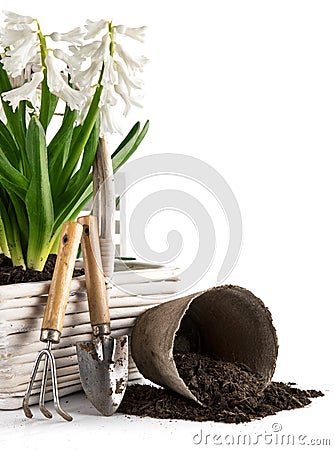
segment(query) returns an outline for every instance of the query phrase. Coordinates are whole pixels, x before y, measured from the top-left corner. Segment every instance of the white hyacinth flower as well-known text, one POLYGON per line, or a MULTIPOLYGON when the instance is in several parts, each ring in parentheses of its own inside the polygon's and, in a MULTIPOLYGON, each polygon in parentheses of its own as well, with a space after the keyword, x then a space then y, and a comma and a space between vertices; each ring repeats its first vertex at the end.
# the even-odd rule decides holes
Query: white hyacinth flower
POLYGON ((139 100, 140 97, 138 95, 138 100, 136 97, 130 96, 125 92, 121 85, 115 85, 114 87, 115 91, 122 99, 125 105, 123 113, 124 116, 127 116, 130 110, 131 106, 132 105, 137 107, 142 108, 142 104, 139 100))
MULTIPOLYGON (((83 28, 78 27, 64 33, 56 32, 43 36, 38 23, 33 17, 5 12, 5 25, 0 31, 0 57, 4 68, 8 74, 13 89, 2 94, 2 98, 10 104, 15 111, 22 99, 31 103, 34 109, 38 109, 41 99, 40 85, 45 75, 49 91, 67 103, 70 108, 78 111, 76 121, 77 125, 84 122, 98 83, 102 85, 102 90, 99 105, 101 124, 101 137, 107 133, 122 133, 119 121, 127 115, 132 105, 139 106, 137 91, 142 88, 143 83, 139 76, 147 59, 143 56, 137 55, 127 50, 127 44, 138 45, 129 42, 129 38, 143 43, 146 27, 131 28, 123 25, 113 26, 111 21, 101 20, 93 21, 87 20, 83 28)), ((0 108, 0 118, 5 120, 4 108, 0 108)))
POLYGON ((115 62, 112 56, 108 54, 104 62, 104 70, 102 79, 101 83, 103 87, 99 106, 104 106, 106 105, 111 106, 115 106, 117 103, 117 96, 114 95, 115 92, 114 89, 115 84, 118 82, 118 73, 115 66, 115 62))
POLYGON ((122 58, 125 63, 127 67, 129 72, 134 75, 137 71, 142 71, 144 65, 149 61, 146 57, 142 55, 138 56, 132 55, 123 48, 120 44, 116 43, 115 45, 115 49, 119 56, 122 58))
POLYGON ((84 93, 74 89, 69 86, 67 82, 63 78, 61 72, 57 69, 56 64, 56 57, 49 53, 45 60, 47 68, 47 81, 50 92, 65 101, 72 110, 80 110, 86 102, 86 97, 84 93))
POLYGON ((145 34, 146 36, 146 31, 147 27, 145 26, 140 27, 136 28, 127 27, 123 25, 119 25, 117 26, 116 27, 116 31, 120 34, 142 42, 144 42, 145 34))
POLYGON ((92 60, 97 59, 99 59, 104 61, 109 57, 110 53, 109 47, 110 45, 110 38, 108 33, 101 38, 100 45, 92 54, 91 57, 92 60))
POLYGON ((31 28, 26 26, 27 27, 25 27, 21 29, 10 29, 6 28, 6 29, 1 28, 0 33, 1 43, 3 47, 8 47, 12 45, 14 45, 15 46, 17 42, 21 42, 30 37, 33 32, 34 34, 34 32, 31 28))
POLYGON ((131 93, 132 89, 141 89, 143 85, 143 81, 142 80, 130 75, 125 64, 124 64, 123 60, 117 60, 116 65, 117 63, 117 70, 119 75, 119 79, 125 84, 128 90, 129 96, 131 93))
POLYGON ((89 68, 84 71, 80 71, 74 72, 71 78, 71 81, 78 87, 82 90, 89 88, 94 84, 95 84, 97 80, 95 79, 97 74, 98 74, 101 69, 102 63, 100 60, 93 60, 89 68))
POLYGON ((87 20, 85 26, 85 27, 87 31, 85 36, 85 40, 94 39, 98 36, 101 32, 106 31, 106 25, 108 25, 108 21, 104 20, 95 21, 87 20))
POLYGON ((53 51, 53 55, 58 59, 59 59, 65 63, 68 67, 69 71, 71 74, 76 70, 80 70, 82 64, 82 60, 80 59, 74 58, 70 55, 69 55, 60 49, 54 49, 53 51))
POLYGON ((39 42, 37 42, 37 36, 34 34, 30 34, 27 38, 19 42, 19 41, 12 45, 11 50, 6 51, 5 57, 1 61, 4 67, 8 74, 14 78, 20 75, 24 71, 26 67, 31 61, 35 59, 39 51, 39 42))
POLYGON ((86 58, 91 57, 91 55, 95 53, 100 47, 102 42, 98 41, 94 41, 88 44, 82 45, 79 47, 73 45, 69 46, 69 50, 71 51, 72 55, 73 56, 70 56, 75 58, 82 63, 86 58))
POLYGON ((102 93, 99 105, 99 107, 104 106, 113 107, 117 105, 118 101, 117 97, 113 94, 116 93, 115 89, 110 89, 106 90, 104 89, 102 93))
POLYGON ((121 128, 116 118, 127 115, 132 105, 142 107, 138 100, 138 96, 133 95, 134 91, 142 88, 143 82, 137 75, 143 71, 143 67, 147 60, 144 56, 140 56, 132 54, 126 50, 126 38, 124 41, 124 35, 142 42, 145 34, 146 27, 135 28, 131 28, 120 25, 110 29, 111 23, 103 20, 98 22, 87 21, 85 27, 87 31, 85 38, 86 42, 93 38, 94 40, 86 45, 79 48, 74 46, 69 49, 73 52, 73 56, 84 56, 91 61, 90 67, 83 71, 77 71, 73 78, 73 82, 81 89, 88 85, 90 80, 96 79, 101 67, 93 63, 96 61, 103 61, 103 71, 101 83, 103 87, 99 104, 101 121, 101 137, 105 134, 114 132, 121 133, 121 128))
POLYGON ((116 93, 121 97, 123 101, 125 106, 124 105, 123 115, 126 116, 127 116, 130 110, 131 104, 129 95, 123 90, 121 85, 115 85, 114 88, 116 93))
POLYGON ((20 76, 30 62, 35 61, 40 49, 36 22, 31 16, 23 16, 13 13, 5 12, 6 16, 7 16, 5 20, 6 24, 5 28, 0 30, 0 39, 2 47, 5 48, 4 56, 1 61, 9 76, 15 78, 20 76))
POLYGON ((105 88, 107 91, 108 87, 108 86, 113 85, 118 82, 118 74, 116 64, 114 58, 109 54, 108 54, 104 61, 104 71, 102 80, 102 84, 105 88))
POLYGON ((3 99, 8 102, 14 111, 15 111, 18 106, 20 101, 25 100, 30 101, 35 109, 38 103, 39 98, 38 93, 38 88, 43 80, 44 76, 42 71, 33 74, 31 80, 31 81, 25 83, 19 87, 3 93, 2 94, 3 99))
POLYGON ((79 62, 84 54, 86 55, 82 63, 82 67, 86 61, 89 60, 90 64, 88 68, 84 70, 76 70, 71 73, 71 81, 82 90, 89 88, 98 82, 98 77, 102 68, 102 65, 106 58, 105 55, 108 54, 109 43, 108 39, 108 35, 105 35, 101 41, 94 41, 91 43, 76 49, 71 45, 71 50, 73 54, 72 58, 79 62))
POLYGON ((83 124, 88 112, 90 105, 90 101, 95 91, 93 90, 86 90, 85 93, 86 97, 86 101, 83 105, 82 107, 77 113, 75 123, 77 127, 77 125, 81 125, 83 124))
POLYGON ((122 128, 118 122, 115 117, 115 114, 112 114, 111 108, 106 105, 104 105, 99 107, 100 113, 100 135, 103 136, 107 135, 109 133, 116 133, 123 134, 123 132, 122 128))
POLYGON ((0 119, 5 125, 7 121, 7 120, 3 107, 1 100, 0 103, 0 119))
POLYGON ((84 33, 80 27, 77 27, 72 30, 68 32, 64 33, 54 32, 50 34, 50 38, 54 41, 56 42, 63 41, 69 42, 73 44, 81 44, 83 39, 84 33))
POLYGON ((29 81, 30 80, 33 73, 39 72, 41 71, 43 66, 42 65, 40 55, 36 55, 36 57, 31 59, 31 60, 27 65, 25 68, 24 73, 25 79, 29 81))
POLYGON ((31 24, 34 20, 34 18, 27 16, 17 14, 6 10, 2 12, 6 17, 4 21, 7 23, 9 27, 16 26, 14 25, 21 24, 31 24))

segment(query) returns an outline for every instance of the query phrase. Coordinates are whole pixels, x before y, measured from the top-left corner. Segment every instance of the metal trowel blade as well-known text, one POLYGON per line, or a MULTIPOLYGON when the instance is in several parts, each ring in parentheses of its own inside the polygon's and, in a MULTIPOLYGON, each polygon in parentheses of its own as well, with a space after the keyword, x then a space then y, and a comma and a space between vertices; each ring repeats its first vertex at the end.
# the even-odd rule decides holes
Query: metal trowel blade
POLYGON ((103 336, 102 338, 98 338, 88 341, 78 342, 76 345, 81 382, 87 397, 96 409, 104 416, 111 416, 118 408, 124 395, 126 389, 128 377, 128 336, 124 336, 113 338, 110 336, 103 336))

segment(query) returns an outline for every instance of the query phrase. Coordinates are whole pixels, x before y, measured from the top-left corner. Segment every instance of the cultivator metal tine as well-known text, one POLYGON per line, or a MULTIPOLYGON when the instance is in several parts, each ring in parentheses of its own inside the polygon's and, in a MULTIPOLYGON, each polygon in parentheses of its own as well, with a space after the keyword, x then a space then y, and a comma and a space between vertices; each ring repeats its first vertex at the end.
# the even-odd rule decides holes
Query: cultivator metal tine
POLYGON ((39 366, 44 355, 45 357, 39 401, 39 408, 43 415, 48 419, 52 418, 52 414, 45 406, 45 394, 48 375, 48 369, 50 363, 53 397, 55 410, 62 418, 68 421, 72 421, 73 418, 61 408, 59 400, 56 372, 56 366, 55 359, 51 351, 52 342, 48 340, 48 346, 39 352, 34 365, 31 377, 23 402, 23 409, 27 418, 32 418, 33 416, 32 412, 29 406, 29 400, 37 374, 39 366))
POLYGON ((56 365, 54 355, 50 352, 49 351, 51 369, 52 385, 54 404, 55 409, 57 412, 64 420, 71 421, 73 420, 72 416, 71 416, 62 409, 60 405, 59 399, 57 382, 56 369, 56 365))
MULTIPOLYGON (((39 402, 39 408, 42 413, 45 417, 50 419, 52 418, 52 414, 45 406, 45 395, 48 376, 49 356, 47 352, 45 350, 45 355, 43 372, 42 379, 40 395, 39 402)), ((51 348, 51 342, 49 342, 48 345, 48 350, 52 349, 51 348)))
POLYGON ((32 412, 29 406, 29 401, 33 387, 41 360, 45 353, 45 351, 43 348, 38 354, 35 361, 32 371, 31 377, 24 397, 22 406, 25 414, 27 418, 32 418, 33 416, 32 412))

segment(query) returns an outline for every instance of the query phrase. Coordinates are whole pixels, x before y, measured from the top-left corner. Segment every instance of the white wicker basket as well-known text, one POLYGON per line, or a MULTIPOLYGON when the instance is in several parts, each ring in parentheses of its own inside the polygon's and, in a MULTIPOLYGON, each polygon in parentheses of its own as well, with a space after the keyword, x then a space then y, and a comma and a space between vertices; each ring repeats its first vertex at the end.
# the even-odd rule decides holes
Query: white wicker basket
MULTIPOLYGON (((0 409, 13 409, 20 408, 25 389, 30 377, 32 366, 37 353, 44 345, 39 340, 40 328, 50 282, 39 282, 5 286, 0 287, 0 409)), ((142 265, 138 263, 132 263, 129 271, 117 271, 117 263, 113 281, 117 287, 109 285, 108 290, 112 332, 114 336, 125 334, 131 335, 131 329, 137 316, 149 308, 169 298, 166 294, 171 294, 177 291, 178 280, 176 271, 165 267, 142 265), (132 295, 128 295, 126 291, 131 291, 132 295)), ((91 328, 89 321, 88 305, 86 297, 84 276, 72 280, 71 293, 68 305, 60 344, 54 347, 53 352, 56 358, 58 382, 61 396, 81 389, 77 361, 75 343, 82 340, 90 340, 91 328)), ((129 374, 129 379, 133 380, 141 377, 130 357, 129 374)), ((40 384, 36 382, 31 404, 37 403, 40 384)), ((47 392, 51 392, 51 386, 47 386, 47 392)))
MULTIPOLYGON (((39 340, 40 329, 50 283, 43 282, 19 284, 0 287, 0 409, 16 409, 21 407, 22 401, 36 355, 43 345, 39 340)), ((125 334, 131 335, 131 330, 137 317, 147 309, 171 299, 171 295, 177 292, 178 282, 177 269, 135 262, 125 264, 116 260, 113 276, 107 279, 107 287, 111 319, 111 329, 114 336, 125 334)), ((75 344, 79 341, 90 339, 91 329, 89 321, 88 304, 85 291, 85 279, 83 275, 72 280, 70 297, 66 312, 64 326, 60 343, 54 347, 53 352, 56 359, 58 384, 60 397, 81 390, 75 344)), ((101 168, 109 160, 106 147, 100 144, 99 149, 100 161, 95 166, 94 188, 96 192, 105 179, 109 180, 101 191, 101 200, 93 204, 99 219, 102 259, 105 274, 110 276, 114 264, 115 220, 114 210, 110 203, 114 204, 113 188, 110 175, 110 167, 101 168)), ((129 381, 142 378, 130 356, 129 369, 129 381)), ((30 403, 38 403, 38 394, 40 390, 41 368, 35 384, 30 403)), ((51 398, 51 384, 47 384, 46 399, 51 398)))

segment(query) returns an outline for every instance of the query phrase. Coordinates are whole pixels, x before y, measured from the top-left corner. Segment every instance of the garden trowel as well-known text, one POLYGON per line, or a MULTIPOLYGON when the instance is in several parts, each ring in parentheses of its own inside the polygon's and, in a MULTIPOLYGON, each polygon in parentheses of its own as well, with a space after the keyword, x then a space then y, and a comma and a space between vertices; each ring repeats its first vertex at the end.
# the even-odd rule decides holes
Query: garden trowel
POLYGON ((82 244, 82 251, 84 264, 87 294, 89 305, 89 310, 93 336, 91 341, 80 342, 76 344, 81 383, 88 398, 95 408, 105 416, 110 416, 116 411, 122 400, 127 385, 128 375, 128 337, 124 336, 113 338, 110 333, 110 317, 107 294, 101 260, 97 221, 95 216, 84 216, 77 220, 83 225, 82 244))

